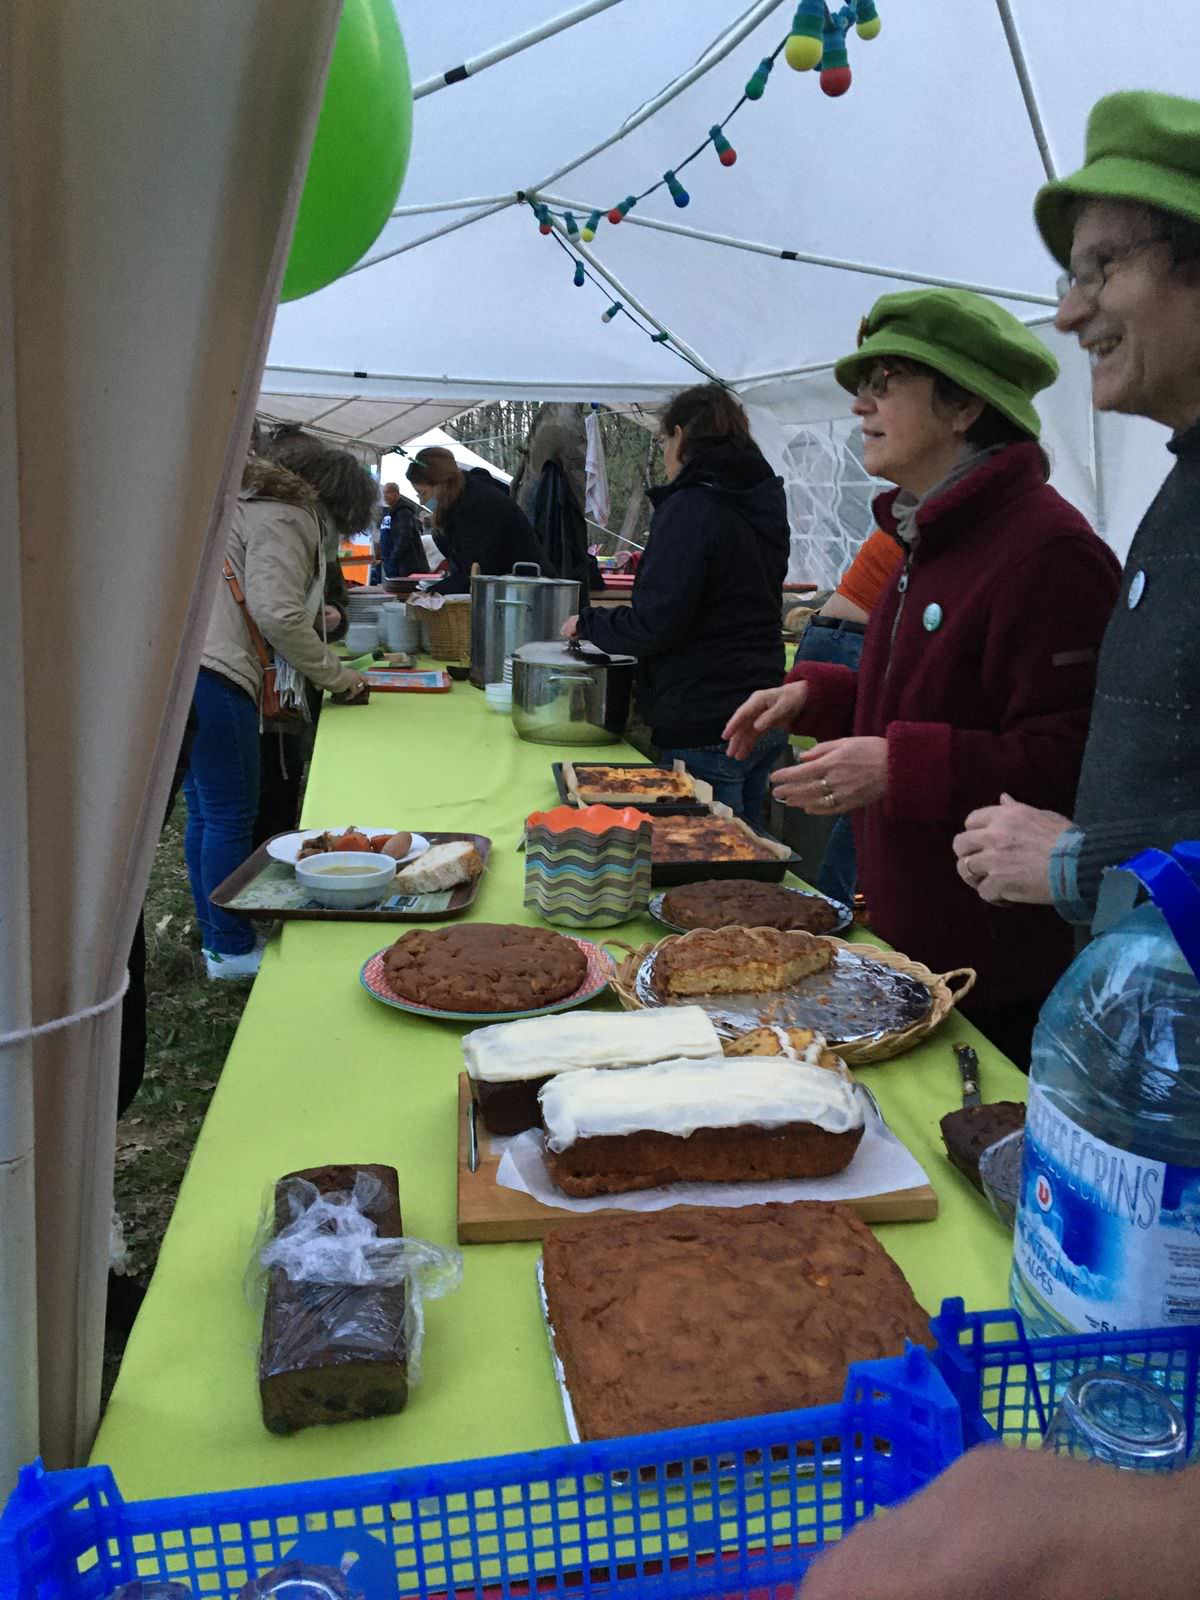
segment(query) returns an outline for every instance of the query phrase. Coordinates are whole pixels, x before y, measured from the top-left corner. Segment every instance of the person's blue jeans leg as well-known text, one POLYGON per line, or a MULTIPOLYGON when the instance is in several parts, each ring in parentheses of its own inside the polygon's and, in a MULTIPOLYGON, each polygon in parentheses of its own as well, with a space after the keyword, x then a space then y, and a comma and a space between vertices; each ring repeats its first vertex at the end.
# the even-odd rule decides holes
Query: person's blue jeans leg
MULTIPOLYGON (((856 850, 850 816, 842 815, 837 818, 827 841, 826 849, 814 881, 819 892, 848 905, 852 904, 857 885, 856 850)), ((844 665, 858 670, 864 643, 864 634, 839 628, 822 628, 809 625, 797 646, 796 660, 827 662, 844 665)))
POLYGON ((259 722, 257 709, 249 696, 216 673, 200 669, 194 697, 196 729, 183 786, 188 810, 185 855, 203 948, 220 955, 244 955, 254 948, 253 925, 212 905, 208 896, 250 854, 259 787, 259 722))
POLYGON ((847 813, 837 817, 827 842, 824 856, 815 879, 815 886, 819 892, 846 905, 852 905, 857 886, 857 872, 856 849, 851 820, 847 813))
POLYGON ((763 736, 747 758, 737 759, 728 755, 723 744, 692 748, 667 748, 659 751, 659 761, 667 765, 679 758, 693 776, 711 784, 714 800, 729 806, 733 812, 754 827, 761 827, 770 773, 779 754, 787 744, 786 733, 777 730, 763 736))

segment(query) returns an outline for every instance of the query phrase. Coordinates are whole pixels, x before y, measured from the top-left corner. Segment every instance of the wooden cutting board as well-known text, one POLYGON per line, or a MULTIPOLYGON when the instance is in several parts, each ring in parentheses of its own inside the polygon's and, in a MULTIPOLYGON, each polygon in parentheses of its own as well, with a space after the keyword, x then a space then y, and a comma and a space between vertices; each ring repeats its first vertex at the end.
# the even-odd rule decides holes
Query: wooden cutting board
MULTIPOLYGON (((615 1207, 583 1213, 545 1206, 528 1194, 499 1186, 495 1181, 500 1159, 492 1150, 492 1139, 480 1120, 478 1124, 478 1166, 475 1172, 470 1171, 469 1081, 465 1072, 459 1075, 458 1104, 457 1238, 460 1244, 539 1241, 556 1225, 565 1221, 588 1222, 626 1213, 615 1207)), ((928 1184, 845 1202, 864 1222, 932 1221, 938 1214, 937 1195, 928 1184)))

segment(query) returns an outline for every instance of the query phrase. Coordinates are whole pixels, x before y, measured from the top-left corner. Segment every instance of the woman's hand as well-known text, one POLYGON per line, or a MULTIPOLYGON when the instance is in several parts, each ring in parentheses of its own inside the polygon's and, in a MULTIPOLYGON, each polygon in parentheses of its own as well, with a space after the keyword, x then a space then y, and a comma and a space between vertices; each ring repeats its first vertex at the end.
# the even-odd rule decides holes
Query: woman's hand
POLYGON ((346 705, 366 705, 369 700, 369 683, 366 677, 358 673, 353 673, 354 683, 349 689, 336 693, 334 698, 338 703, 346 705))
POLYGON ((565 639, 572 640, 578 638, 578 630, 579 614, 573 614, 564 621, 560 630, 560 636, 565 639))
POLYGON ((803 680, 757 691, 748 697, 728 721, 721 736, 727 741, 727 754, 736 759, 745 759, 750 755, 761 735, 773 728, 790 726, 802 709, 807 696, 808 686, 803 680))
POLYGON ((1056 844, 1072 823, 1067 817, 1023 804, 1004 794, 999 805, 976 810, 967 816, 963 832, 956 836, 953 845, 960 877, 986 901, 993 904, 1054 904, 1050 878, 1050 860, 1056 844))
POLYGON ((799 765, 777 770, 770 776, 774 798, 785 805, 798 807, 812 814, 838 815, 861 808, 883 798, 887 785, 887 740, 881 737, 850 737, 820 744, 801 754, 799 765))

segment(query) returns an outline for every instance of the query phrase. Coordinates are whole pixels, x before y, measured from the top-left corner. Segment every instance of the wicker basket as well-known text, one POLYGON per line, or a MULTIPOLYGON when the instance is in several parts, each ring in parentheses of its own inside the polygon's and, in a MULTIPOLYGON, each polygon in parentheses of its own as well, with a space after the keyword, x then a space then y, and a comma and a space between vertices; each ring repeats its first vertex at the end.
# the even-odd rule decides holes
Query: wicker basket
POLYGON ((422 608, 420 612, 421 619, 428 627, 430 642, 428 653, 433 659, 447 661, 467 661, 470 653, 471 619, 471 600, 469 596, 447 598, 441 607, 435 610, 422 608))
MULTIPOLYGON (((865 1066, 892 1059, 916 1045, 933 1032, 974 985, 977 976, 973 969, 963 968, 939 974, 897 952, 831 938, 827 941, 838 948, 860 953, 869 951, 871 958, 920 981, 930 989, 933 1004, 925 1017, 903 1028, 874 1037, 868 1042, 837 1045, 837 1053, 850 1066, 865 1066)), ((636 978, 643 961, 652 952, 689 935, 672 935, 636 950, 613 939, 604 942, 626 952, 610 984, 623 1007, 630 1010, 643 1009, 645 1005, 636 993, 636 978)))

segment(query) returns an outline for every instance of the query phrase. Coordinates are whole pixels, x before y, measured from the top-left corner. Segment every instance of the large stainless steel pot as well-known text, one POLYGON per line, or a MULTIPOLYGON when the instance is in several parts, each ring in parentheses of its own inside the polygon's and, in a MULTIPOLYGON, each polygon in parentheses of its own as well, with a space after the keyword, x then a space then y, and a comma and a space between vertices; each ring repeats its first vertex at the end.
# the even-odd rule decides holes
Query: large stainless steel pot
POLYGON ((628 718, 636 668, 635 657, 606 655, 588 646, 573 647, 559 641, 522 645, 514 654, 512 716, 516 733, 525 740, 542 743, 596 745, 618 742, 623 735, 628 718))
POLYGON ((536 563, 517 563, 510 575, 474 575, 471 580, 472 615, 470 680, 480 687, 503 681, 505 660, 526 642, 558 639, 564 621, 579 610, 579 586, 578 581, 543 577, 536 563))

